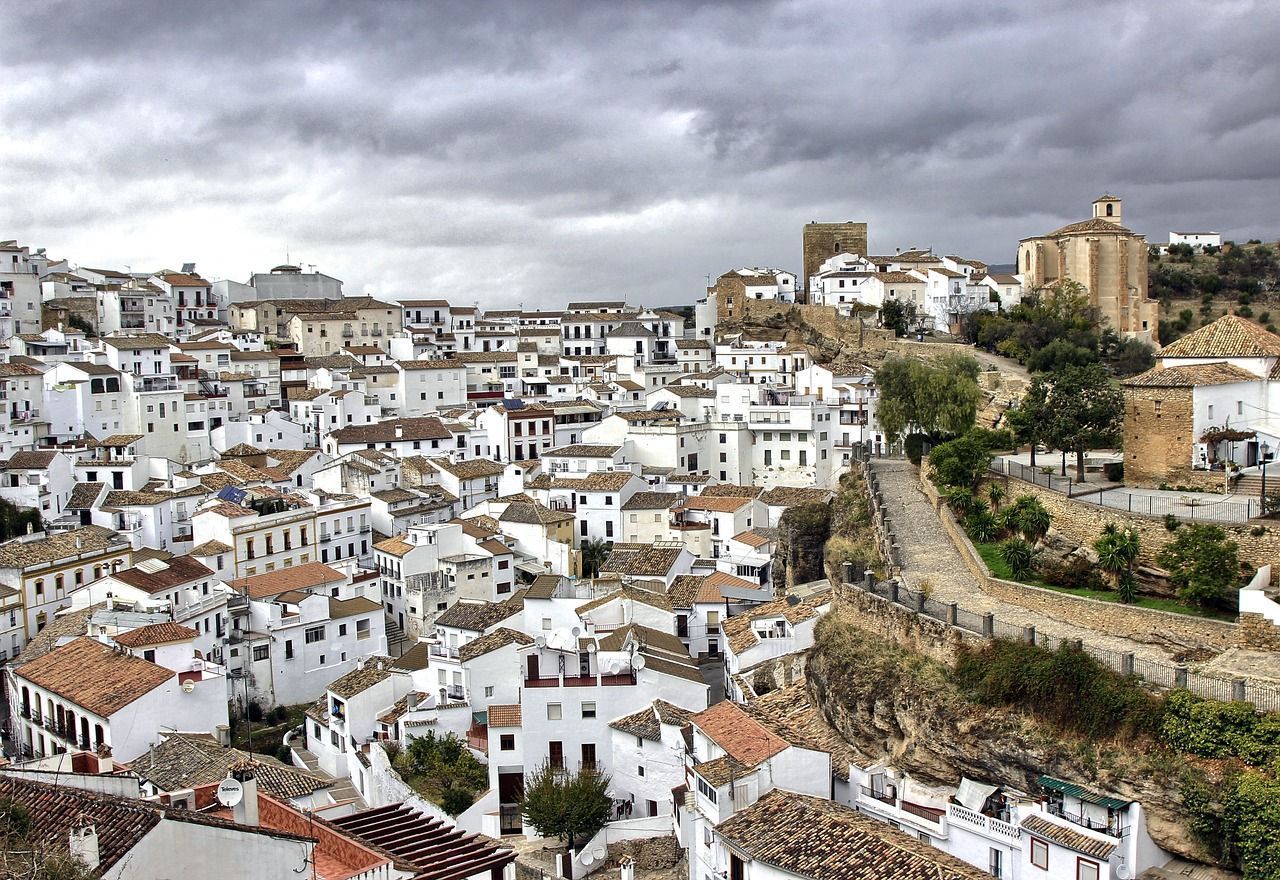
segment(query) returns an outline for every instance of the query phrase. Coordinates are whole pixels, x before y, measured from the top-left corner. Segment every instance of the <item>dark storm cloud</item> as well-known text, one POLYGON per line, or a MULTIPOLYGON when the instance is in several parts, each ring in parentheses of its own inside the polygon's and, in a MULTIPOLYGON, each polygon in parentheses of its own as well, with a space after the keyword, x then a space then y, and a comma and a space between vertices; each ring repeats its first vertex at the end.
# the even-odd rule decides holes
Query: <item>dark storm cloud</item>
POLYGON ((919 244, 996 261, 1008 260, 1018 239, 1082 216, 1104 188, 1126 196, 1126 220, 1155 240, 1184 225, 1259 236, 1280 234, 1280 65, 1272 49, 1280 35, 1280 10, 1270 3, 830 3, 330 2, 197 4, 166 2, 65 3, 17 17, 28 33, 6 44, 0 188, 10 226, 1 232, 88 264, 172 265, 197 259, 203 272, 239 279, 291 256, 346 279, 350 290, 550 306, 575 296, 608 293, 647 302, 691 301, 712 274, 746 263, 798 267, 800 225, 812 219, 867 219, 874 251, 919 244))

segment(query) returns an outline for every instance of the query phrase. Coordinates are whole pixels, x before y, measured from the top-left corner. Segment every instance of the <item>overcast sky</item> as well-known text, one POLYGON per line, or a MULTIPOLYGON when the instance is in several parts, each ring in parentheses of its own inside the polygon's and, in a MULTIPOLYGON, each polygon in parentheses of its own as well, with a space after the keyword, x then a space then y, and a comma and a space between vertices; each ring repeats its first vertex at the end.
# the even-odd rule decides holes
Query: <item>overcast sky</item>
POLYGON ((652 304, 693 302, 713 276, 741 264, 800 268, 800 227, 809 220, 866 220, 874 253, 918 245, 995 262, 1012 262, 1017 240, 1087 216, 1091 200, 1105 190, 1123 196, 1125 224, 1159 241, 1172 229, 1212 229, 1237 238, 1280 234, 1280 2, 849 2, 672 3, 410 2, 50 2, 36 6, 0 0, 8 8, 0 112, 0 233, 84 265, 152 269, 194 261, 205 277, 244 279, 289 258, 344 279, 347 291, 396 298, 428 296, 491 307, 557 307, 570 298, 607 297, 652 304))

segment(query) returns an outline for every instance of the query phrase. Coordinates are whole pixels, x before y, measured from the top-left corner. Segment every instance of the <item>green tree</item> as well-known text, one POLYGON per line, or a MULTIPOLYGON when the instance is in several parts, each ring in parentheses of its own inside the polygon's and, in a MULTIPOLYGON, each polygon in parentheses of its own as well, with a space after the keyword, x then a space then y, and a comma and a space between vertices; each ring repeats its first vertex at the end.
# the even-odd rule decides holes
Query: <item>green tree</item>
POLYGON ((1120 595, 1121 600, 1128 603, 1136 599, 1136 583, 1133 576, 1133 567, 1140 551, 1140 540, 1137 533, 1129 529, 1121 529, 1113 523, 1108 523, 1103 529, 1101 536, 1094 543, 1094 548, 1099 557, 1099 566, 1110 576, 1120 595))
POLYGON ((581 570, 583 578, 595 578, 599 576, 600 568, 608 557, 612 547, 612 543, 598 538, 589 540, 583 543, 580 551, 581 557, 581 570))
POLYGON ((897 337, 903 337, 908 335, 916 325, 917 313, 914 303, 893 299, 889 299, 883 305, 880 311, 882 324, 885 328, 892 329, 897 337))
POLYGON ((1046 404, 1049 414, 1047 439, 1056 448, 1076 455, 1077 480, 1085 480, 1085 453, 1088 449, 1116 445, 1119 441, 1123 424, 1124 403, 1122 393, 1112 383, 1104 368, 1097 364, 1080 367, 1068 367, 1055 374, 1046 404))
POLYGON ((563 838, 571 850, 575 848, 575 842, 588 842, 608 821, 612 803, 607 791, 611 777, 585 766, 572 774, 545 764, 528 777, 520 803, 522 813, 527 822, 536 829, 541 836, 563 838))
POLYGON ((1237 543, 1228 540, 1224 529, 1214 525, 1197 523, 1185 525, 1174 532, 1174 539, 1161 548, 1157 555, 1158 563, 1170 572, 1170 579, 1176 588, 1180 600, 1203 607, 1222 601, 1228 590, 1237 585, 1240 579, 1240 567, 1237 543))
POLYGON ((403 764, 409 775, 409 781, 451 814, 456 815, 471 805, 477 793, 485 788, 488 782, 487 772, 456 734, 452 733, 437 736, 435 731, 428 731, 425 736, 411 738, 403 758, 403 764))
POLYGON ((987 488, 987 496, 990 507, 993 512, 998 512, 1002 503, 1007 496, 1007 491, 1002 485, 996 482, 991 482, 987 488))
POLYGON ((948 355, 929 363, 902 357, 888 358, 876 372, 876 383, 880 396, 877 408, 877 417, 883 430, 890 436, 898 437, 914 426, 934 439, 962 434, 974 425, 980 393, 976 380, 979 372, 978 362, 971 357, 960 355, 948 355))
POLYGON ((1035 377, 1021 401, 1017 405, 1006 412, 1005 418, 1019 443, 1029 444, 1031 449, 1030 465, 1033 469, 1036 465, 1036 446, 1046 440, 1049 411, 1048 407, 1049 385, 1042 377, 1035 377))
POLYGON ((939 486, 969 490, 970 496, 988 470, 992 456, 989 448, 981 438, 968 434, 935 446, 930 452, 929 460, 933 470, 933 479, 939 486))

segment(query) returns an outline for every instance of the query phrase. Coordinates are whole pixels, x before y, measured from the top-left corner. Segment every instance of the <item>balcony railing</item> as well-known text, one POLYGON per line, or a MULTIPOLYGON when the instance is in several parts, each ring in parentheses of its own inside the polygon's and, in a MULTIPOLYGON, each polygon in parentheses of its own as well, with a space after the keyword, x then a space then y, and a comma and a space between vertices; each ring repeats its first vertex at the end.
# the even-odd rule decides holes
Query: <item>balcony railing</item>
POLYGON ((1050 803, 1046 806, 1050 814, 1081 827, 1107 834, 1114 837, 1124 837, 1129 833, 1129 829, 1118 816, 1112 816, 1106 821, 1095 819, 1082 813, 1078 814, 1069 813, 1059 804, 1050 803))
POLYGON ((530 688, 547 688, 560 686, 560 680, 558 676, 547 678, 525 678, 524 682, 524 686, 530 688))
POLYGON ((865 797, 873 799, 891 806, 896 806, 897 802, 894 795, 883 790, 877 791, 870 787, 866 786, 860 786, 860 793, 865 797))
POLYGON ((1010 840, 1020 840, 1020 827, 1010 822, 974 811, 958 804, 950 803, 947 808, 947 813, 949 821, 970 826, 1010 840))

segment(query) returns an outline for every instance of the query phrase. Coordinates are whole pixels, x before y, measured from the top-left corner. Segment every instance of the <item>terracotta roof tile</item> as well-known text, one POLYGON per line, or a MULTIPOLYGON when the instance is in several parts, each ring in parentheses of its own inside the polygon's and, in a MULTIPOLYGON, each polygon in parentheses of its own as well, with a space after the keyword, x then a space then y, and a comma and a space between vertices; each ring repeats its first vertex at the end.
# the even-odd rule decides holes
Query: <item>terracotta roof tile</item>
POLYGON ((1042 816, 1033 814, 1022 820, 1019 825, 1029 833, 1070 849, 1105 861, 1109 860, 1116 849, 1115 845, 1089 836, 1058 824, 1042 816))
POLYGON ((487 712, 487 720, 489 729, 497 728, 520 727, 522 723, 521 705, 489 705, 487 712))
POLYGON ((1162 348, 1158 355, 1160 358, 1199 357, 1223 358, 1280 356, 1280 337, 1255 323, 1235 315, 1227 315, 1190 333, 1162 348))
POLYGON ((171 622, 142 626, 115 636, 114 641, 123 646, 134 648, 194 640, 200 634, 194 628, 171 622))
POLYGON ((108 717, 176 676, 174 672, 142 659, 121 653, 91 638, 80 637, 18 668, 15 674, 97 715, 108 717))
POLYGON ((1156 367, 1122 381, 1121 385, 1128 387, 1191 387, 1227 384, 1239 382, 1255 382, 1260 380, 1259 376, 1235 365, 1224 362, 1216 362, 1204 364, 1166 367, 1156 367))
POLYGON ((306 590, 323 585, 346 581, 345 574, 317 561, 256 575, 228 581, 228 585, 234 590, 256 599, 272 596, 291 590, 306 590))

